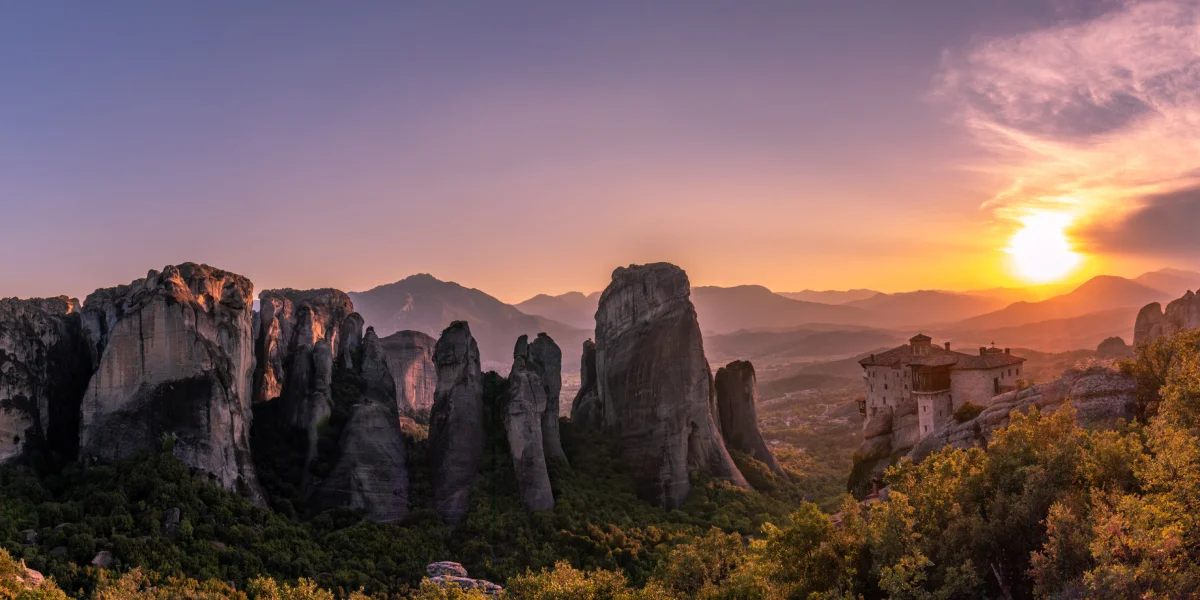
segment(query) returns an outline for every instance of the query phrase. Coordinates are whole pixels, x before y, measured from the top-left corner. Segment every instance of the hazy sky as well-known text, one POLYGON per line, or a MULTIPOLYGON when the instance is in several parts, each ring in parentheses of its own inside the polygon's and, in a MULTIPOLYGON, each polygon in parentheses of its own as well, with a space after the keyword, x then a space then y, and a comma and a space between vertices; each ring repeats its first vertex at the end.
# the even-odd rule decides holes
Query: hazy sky
POLYGON ((1074 244, 1089 256, 1075 276, 1187 263, 1200 254, 1200 239, 1189 225, 1200 221, 1200 9, 1185 2, 1089 3, 1005 0, 883 1, 867 2, 395 2, 7 2, 0 12, 0 296, 78 294, 131 280, 170 263, 200 261, 245 274, 259 287, 335 287, 356 291, 425 271, 517 302, 535 293, 601 289, 615 265, 668 259, 687 269, 694 284, 762 283, 778 291, 867 286, 885 290, 986 287, 1017 282, 1002 250, 1024 214, 1048 210, 1070 214, 1074 244))

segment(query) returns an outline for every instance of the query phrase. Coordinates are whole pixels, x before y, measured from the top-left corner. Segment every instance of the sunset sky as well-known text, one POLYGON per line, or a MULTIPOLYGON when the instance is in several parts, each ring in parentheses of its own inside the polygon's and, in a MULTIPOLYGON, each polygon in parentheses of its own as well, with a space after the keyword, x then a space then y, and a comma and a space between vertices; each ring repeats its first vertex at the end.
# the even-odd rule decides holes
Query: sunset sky
POLYGON ((598 3, 556 2, 203 2, 9 3, 0 11, 0 296, 78 295, 143 276, 146 270, 191 259, 249 275, 258 286, 361 290, 423 271, 517 302, 535 293, 600 290, 617 264, 666 260, 686 268, 694 284, 760 283, 778 291, 862 287, 896 291, 920 288, 968 289, 1195 265, 1200 242, 1200 6, 1191 2, 1077 2, 1034 0, 598 3))

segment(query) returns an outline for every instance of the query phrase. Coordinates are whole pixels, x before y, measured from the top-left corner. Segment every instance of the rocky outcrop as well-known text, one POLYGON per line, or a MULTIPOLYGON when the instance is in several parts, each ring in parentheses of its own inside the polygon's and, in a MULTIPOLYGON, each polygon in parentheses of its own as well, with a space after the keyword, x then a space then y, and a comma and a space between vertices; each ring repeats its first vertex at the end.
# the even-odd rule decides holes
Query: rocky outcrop
POLYGON ((1108 337, 1100 343, 1096 350, 1096 358, 1104 360, 1126 358, 1133 355, 1133 349, 1125 343, 1121 337, 1108 337))
POLYGON ((12 298, 0 300, 0 464, 16 459, 30 449, 44 450, 62 461, 74 460, 78 444, 80 404, 92 371, 88 346, 83 333, 79 301, 65 297, 23 300, 12 298))
POLYGON ((1097 366, 1083 370, 1075 369, 1066 370, 1057 380, 997 396, 976 418, 961 423, 951 420, 936 431, 923 439, 907 454, 915 460, 920 460, 947 445, 957 448, 984 446, 991 438, 993 431, 1009 425, 1011 413, 1015 411, 1025 413, 1035 407, 1044 413, 1052 413, 1069 400, 1075 411, 1077 423, 1090 428, 1112 427, 1119 419, 1130 421, 1135 417, 1137 384, 1133 377, 1118 370, 1097 366))
POLYGON ((83 302, 82 322, 91 339, 96 365, 81 406, 80 452, 84 457, 116 459, 167 444, 186 465, 210 473, 222 486, 257 499, 261 498, 249 450, 250 404, 254 360, 251 335, 251 282, 244 277, 204 265, 187 263, 152 272, 126 286, 97 290, 83 302))
POLYGON ((746 480, 733 464, 714 420, 715 396, 694 306, 690 300, 690 284, 683 270, 671 264, 661 263, 615 269, 610 285, 602 293, 596 315, 596 357, 599 402, 603 428, 617 438, 626 468, 632 472, 639 496, 668 508, 679 507, 690 493, 689 469, 696 469, 747 488, 746 480))
POLYGON ((400 522, 407 514, 409 482, 406 461, 406 451, 395 400, 395 387, 379 339, 371 327, 364 334, 343 330, 346 337, 361 340, 361 351, 356 350, 358 366, 354 371, 361 375, 364 391, 362 398, 350 407, 350 416, 344 427, 339 444, 337 461, 318 487, 315 503, 320 508, 351 508, 365 511, 367 518, 379 522, 400 522))
POLYGON ((1164 311, 1158 302, 1148 304, 1140 310, 1135 320, 1134 347, 1150 343, 1161 337, 1183 330, 1195 329, 1200 326, 1200 297, 1189 291, 1180 298, 1169 303, 1164 311))
POLYGON ((488 596, 499 596, 505 590, 502 586, 488 581, 469 578, 467 570, 458 562, 442 561, 427 565, 426 570, 430 582, 444 588, 454 585, 465 591, 478 591, 488 596))
POLYGON ((449 523, 459 523, 467 512, 469 491, 478 473, 486 439, 482 399, 482 377, 478 347, 465 321, 455 321, 443 331, 434 348, 434 361, 438 375, 434 403, 431 410, 428 452, 433 478, 435 509, 442 520, 449 523))
POLYGON ((787 476, 762 437, 758 424, 757 413, 756 375, 753 365, 747 361, 734 361, 718 370, 715 379, 715 383, 720 430, 727 449, 744 453, 764 463, 776 474, 786 479, 787 476))
POLYGON ((528 360, 536 372, 545 391, 546 401, 545 409, 541 412, 542 436, 545 456, 549 460, 557 460, 566 464, 567 459, 562 447, 559 425, 560 399, 562 384, 562 351, 550 336, 544 332, 538 334, 534 341, 528 346, 528 360))
POLYGON ((433 360, 433 353, 436 341, 433 337, 417 331, 406 331, 396 332, 380 340, 386 355, 388 366, 397 387, 397 405, 402 414, 429 412, 433 404, 437 380, 437 372, 433 360))
POLYGON ((519 494, 522 502, 528 510, 539 511, 551 510, 555 504, 547 469, 543 432, 543 417, 547 407, 546 389, 532 358, 526 336, 520 336, 514 350, 514 361, 508 379, 508 387, 502 416, 518 485, 519 494))
POLYGON ((302 290, 280 289, 263 291, 260 295, 259 323, 255 345, 254 402, 280 402, 274 415, 291 428, 305 432, 308 442, 306 463, 310 463, 316 455, 319 423, 328 418, 332 408, 331 386, 335 365, 353 365, 353 353, 361 343, 362 318, 353 313, 353 305, 346 293, 332 289, 302 290))
POLYGON ((571 405, 570 417, 573 424, 579 429, 598 429, 602 426, 603 416, 599 402, 599 396, 596 372, 596 345, 591 339, 584 341, 581 359, 580 374, 581 385, 571 405))

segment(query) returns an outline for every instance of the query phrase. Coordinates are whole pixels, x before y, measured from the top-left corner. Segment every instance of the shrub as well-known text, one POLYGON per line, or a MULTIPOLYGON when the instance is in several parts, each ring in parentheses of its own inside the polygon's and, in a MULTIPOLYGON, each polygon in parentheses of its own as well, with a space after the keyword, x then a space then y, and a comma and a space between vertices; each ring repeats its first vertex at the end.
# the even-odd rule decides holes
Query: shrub
POLYGON ((983 407, 967 401, 953 411, 952 418, 958 423, 963 423, 971 420, 975 418, 983 411, 983 407))

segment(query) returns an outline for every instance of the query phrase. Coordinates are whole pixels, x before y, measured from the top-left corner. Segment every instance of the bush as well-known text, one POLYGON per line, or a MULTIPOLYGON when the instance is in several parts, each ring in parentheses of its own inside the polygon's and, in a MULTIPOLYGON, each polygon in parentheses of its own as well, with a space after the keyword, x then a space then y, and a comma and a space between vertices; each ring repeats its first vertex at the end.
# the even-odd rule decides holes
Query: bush
POLYGON ((975 418, 983 411, 983 407, 967 401, 953 411, 952 418, 958 423, 963 423, 971 420, 975 418))

